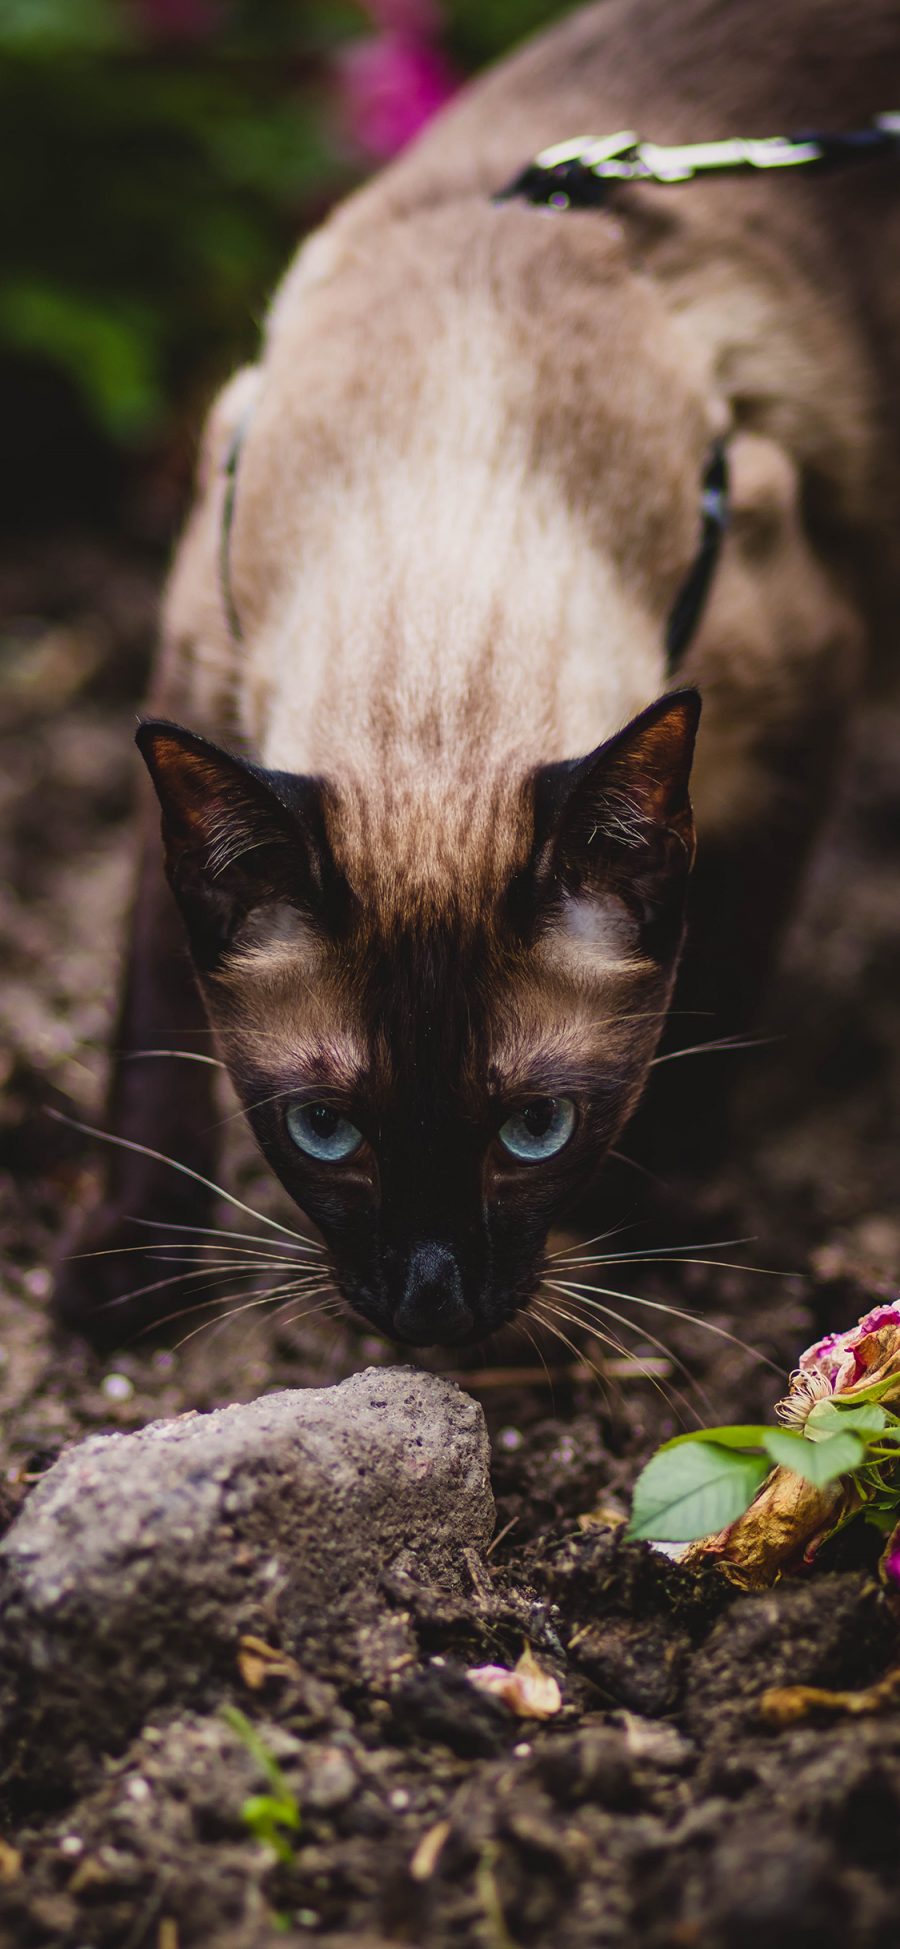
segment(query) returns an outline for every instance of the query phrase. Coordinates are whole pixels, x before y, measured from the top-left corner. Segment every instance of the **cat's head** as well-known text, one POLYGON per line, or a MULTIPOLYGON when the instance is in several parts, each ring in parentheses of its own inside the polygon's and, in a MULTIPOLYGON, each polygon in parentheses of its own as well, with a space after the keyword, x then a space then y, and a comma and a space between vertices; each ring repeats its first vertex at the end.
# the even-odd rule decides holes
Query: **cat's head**
POLYGON ((548 765, 508 782, 479 875, 447 853, 442 875, 410 880, 392 872, 373 835, 371 875, 342 842, 341 792, 326 780, 263 770, 172 724, 145 722, 137 737, 161 801, 168 876, 187 926, 193 960, 223 1055, 258 1141, 281 1182, 326 1238, 338 1285, 356 1312, 393 1337, 418 1345, 480 1339, 525 1306, 539 1285, 546 1234, 584 1196, 642 1091, 669 1001, 681 943, 694 839, 688 784, 700 698, 688 689, 661 699, 587 758, 548 765))

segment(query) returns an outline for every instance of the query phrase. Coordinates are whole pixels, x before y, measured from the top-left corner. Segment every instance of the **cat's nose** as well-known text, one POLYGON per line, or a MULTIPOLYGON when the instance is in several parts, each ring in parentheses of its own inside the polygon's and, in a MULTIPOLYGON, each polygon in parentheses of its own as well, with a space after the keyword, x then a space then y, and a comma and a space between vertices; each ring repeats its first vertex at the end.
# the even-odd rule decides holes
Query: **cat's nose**
POLYGON ((474 1324, 472 1315, 465 1302, 459 1269, 452 1251, 437 1243, 425 1243, 414 1248, 408 1261, 404 1290, 394 1316, 393 1327, 398 1337, 412 1344, 452 1344, 470 1335, 474 1324))

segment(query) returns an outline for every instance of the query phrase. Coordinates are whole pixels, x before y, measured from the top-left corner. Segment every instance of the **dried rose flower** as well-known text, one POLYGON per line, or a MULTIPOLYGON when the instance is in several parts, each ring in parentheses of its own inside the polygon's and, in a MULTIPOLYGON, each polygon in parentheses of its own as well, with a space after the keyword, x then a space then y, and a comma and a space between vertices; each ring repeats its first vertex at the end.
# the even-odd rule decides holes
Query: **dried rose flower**
MULTIPOLYGON (((851 1474, 818 1486, 781 1464, 770 1473, 744 1514, 722 1531, 691 1546, 685 1561, 715 1560, 732 1580, 748 1588, 769 1586, 784 1570, 810 1564, 823 1540, 863 1508, 867 1497, 851 1474)), ((791 1378, 789 1395, 776 1407, 781 1420, 812 1436, 810 1417, 819 1403, 839 1397, 848 1407, 872 1398, 873 1389, 882 1408, 900 1402, 900 1303, 878 1305, 846 1332, 827 1335, 804 1352, 791 1378)), ((882 1575, 888 1586, 900 1590, 900 1528, 898 1524, 882 1558, 882 1575)))
POLYGON ((855 1327, 842 1333, 827 1335, 803 1353, 791 1378, 789 1395, 777 1405, 776 1411, 783 1420, 803 1425, 817 1401, 837 1395, 851 1398, 887 1380, 895 1380, 896 1384, 878 1397, 886 1405, 893 1399, 900 1399, 900 1303, 879 1305, 862 1318, 855 1327))

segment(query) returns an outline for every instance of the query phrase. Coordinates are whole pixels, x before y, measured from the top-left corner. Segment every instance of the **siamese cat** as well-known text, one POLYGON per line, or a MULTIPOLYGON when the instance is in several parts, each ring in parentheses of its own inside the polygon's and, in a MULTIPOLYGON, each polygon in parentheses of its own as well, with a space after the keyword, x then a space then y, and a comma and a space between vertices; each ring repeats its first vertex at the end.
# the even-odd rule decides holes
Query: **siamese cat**
MULTIPOLYGON (((218 1050, 270 1167, 324 1240, 336 1286, 355 1313, 400 1342, 450 1345, 486 1335, 526 1307, 540 1284, 548 1233, 592 1196, 604 1159, 641 1099, 671 1001, 688 921, 683 996, 715 1036, 747 1022, 831 786, 864 643, 882 632, 897 591, 900 262, 900 161, 878 160, 840 177, 789 172, 617 190, 602 210, 546 210, 496 195, 548 143, 630 127, 661 144, 861 126, 900 100, 900 21, 891 0, 795 0, 773 11, 752 0, 601 0, 534 42, 462 95, 399 161, 349 200, 301 249, 272 305, 258 364, 237 374, 214 407, 204 440, 197 499, 167 593, 158 668, 138 742, 161 809, 167 888, 148 811, 108 1128, 122 1140, 89 1243, 117 1248, 134 1213, 172 1224, 198 1220, 198 1186, 145 1153, 147 1148, 213 1175, 211 1070, 203 1064, 123 1060, 142 1049, 218 1050), (671 627, 701 548, 701 492, 722 453, 731 477, 731 523, 706 609, 673 668, 671 627)), ((114 1256, 67 1265, 58 1302, 70 1323, 120 1333, 134 1318, 105 1304, 130 1281, 114 1256)))

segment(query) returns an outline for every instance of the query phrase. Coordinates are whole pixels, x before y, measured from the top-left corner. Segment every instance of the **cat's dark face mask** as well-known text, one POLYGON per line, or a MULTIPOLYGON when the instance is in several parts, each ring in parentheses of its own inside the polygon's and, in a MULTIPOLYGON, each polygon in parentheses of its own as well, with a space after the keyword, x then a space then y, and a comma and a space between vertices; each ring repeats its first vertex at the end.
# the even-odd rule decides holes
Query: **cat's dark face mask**
POLYGON ((433 887, 412 903, 368 896, 363 872, 340 858, 338 797, 323 781, 264 771, 175 726, 145 723, 137 736, 162 804, 168 876, 186 921, 194 962, 223 1055, 261 1147, 282 1183, 325 1239, 337 1285, 355 1311, 392 1338, 420 1346, 480 1340, 529 1304, 541 1287, 547 1233, 588 1195, 603 1159, 640 1097, 668 1005, 682 937, 685 894, 694 845, 687 783, 700 704, 695 692, 664 697, 589 758, 547 766, 519 784, 514 859, 487 893, 471 883, 433 887))

